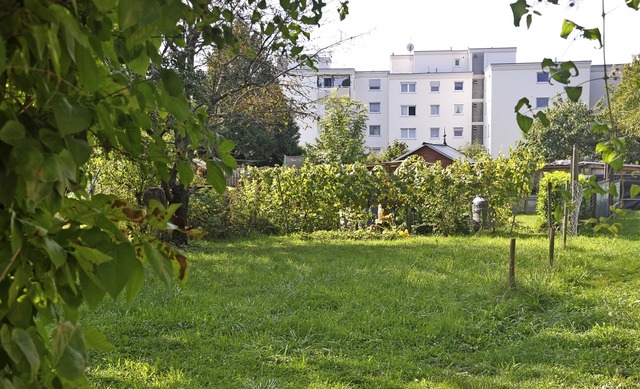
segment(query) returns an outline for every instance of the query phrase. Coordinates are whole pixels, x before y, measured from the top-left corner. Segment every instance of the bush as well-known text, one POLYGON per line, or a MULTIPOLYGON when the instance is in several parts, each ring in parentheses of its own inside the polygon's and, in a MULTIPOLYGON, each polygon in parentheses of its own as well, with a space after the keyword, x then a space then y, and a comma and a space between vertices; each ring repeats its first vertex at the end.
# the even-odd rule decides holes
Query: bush
POLYGON ((195 192, 190 212, 194 223, 202 227, 213 237, 255 234, 294 233, 309 233, 317 231, 341 231, 352 232, 362 230, 391 231, 409 231, 421 233, 453 234, 469 232, 469 220, 472 200, 477 194, 487 198, 494 211, 496 224, 504 225, 512 215, 513 203, 530 192, 532 183, 531 171, 537 166, 527 159, 484 158, 473 164, 466 160, 460 160, 445 168, 440 163, 428 164, 418 156, 406 159, 392 174, 378 166, 371 170, 359 163, 344 165, 334 164, 305 165, 301 168, 246 168, 236 188, 230 188, 224 196, 202 191, 195 192), (384 216, 380 221, 374 211, 380 205, 384 210, 384 216))

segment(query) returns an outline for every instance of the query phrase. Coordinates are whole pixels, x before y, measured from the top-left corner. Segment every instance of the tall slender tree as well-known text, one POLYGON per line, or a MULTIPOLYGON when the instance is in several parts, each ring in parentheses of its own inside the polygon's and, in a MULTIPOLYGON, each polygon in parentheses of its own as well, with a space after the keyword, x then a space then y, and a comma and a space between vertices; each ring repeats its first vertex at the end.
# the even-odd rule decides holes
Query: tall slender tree
POLYGON ((364 133, 368 116, 366 108, 361 102, 351 99, 348 95, 340 96, 335 94, 324 101, 325 112, 319 123, 320 132, 315 145, 307 145, 305 152, 308 163, 334 163, 347 164, 365 160, 364 133))

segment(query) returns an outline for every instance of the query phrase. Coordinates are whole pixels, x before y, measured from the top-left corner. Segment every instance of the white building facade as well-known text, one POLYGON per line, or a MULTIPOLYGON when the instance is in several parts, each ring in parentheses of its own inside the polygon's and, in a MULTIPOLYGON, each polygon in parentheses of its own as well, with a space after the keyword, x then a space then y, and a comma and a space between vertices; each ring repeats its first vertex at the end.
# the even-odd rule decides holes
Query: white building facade
MULTIPOLYGON (((369 117, 365 132, 365 146, 375 153, 383 150, 396 140, 404 141, 412 150, 424 143, 445 143, 455 148, 479 141, 495 158, 501 153, 506 155, 522 136, 516 122, 514 107, 522 97, 528 98, 534 112, 545 108, 563 92, 563 85, 548 83, 548 74, 543 73, 539 63, 516 63, 516 47, 501 48, 482 48, 463 50, 417 51, 404 55, 391 55, 391 71, 358 71, 348 68, 338 69, 329 67, 327 62, 321 63, 317 71, 302 71, 305 96, 311 101, 313 116, 299 120, 301 135, 300 144, 313 143, 319 133, 318 120, 323 114, 323 100, 336 91, 340 95, 347 94, 367 106, 369 117)), ((579 72, 569 85, 583 85, 582 100, 592 107, 605 93, 601 82, 592 86, 588 80, 603 76, 602 66, 591 66, 590 61, 575 62, 579 72)))

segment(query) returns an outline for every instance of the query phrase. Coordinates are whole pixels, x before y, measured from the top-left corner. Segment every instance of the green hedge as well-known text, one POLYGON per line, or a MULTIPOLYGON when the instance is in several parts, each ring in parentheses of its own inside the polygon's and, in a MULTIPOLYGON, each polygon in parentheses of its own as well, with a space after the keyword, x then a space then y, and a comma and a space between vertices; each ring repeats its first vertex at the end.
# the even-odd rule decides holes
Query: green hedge
POLYGON ((192 197, 190 208, 191 222, 204 228, 211 237, 260 234, 369 229, 389 229, 448 234, 468 232, 472 200, 477 195, 487 198, 493 210, 495 224, 506 224, 512 214, 513 204, 531 192, 532 173, 539 165, 531 158, 483 158, 475 163, 460 159, 444 169, 440 163, 429 165, 417 156, 403 162, 392 174, 378 166, 371 170, 362 164, 340 165, 336 164, 306 165, 301 168, 246 168, 236 188, 229 188, 225 195, 216 195, 209 189, 198 190, 192 197), (376 222, 378 205, 384 209, 384 218, 376 222))

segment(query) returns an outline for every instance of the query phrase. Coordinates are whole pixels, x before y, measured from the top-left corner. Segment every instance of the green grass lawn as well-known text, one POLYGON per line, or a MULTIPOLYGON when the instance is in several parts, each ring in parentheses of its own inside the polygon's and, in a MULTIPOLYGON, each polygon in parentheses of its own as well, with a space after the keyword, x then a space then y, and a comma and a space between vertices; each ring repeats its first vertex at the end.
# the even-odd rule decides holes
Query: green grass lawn
POLYGON ((96 387, 117 388, 535 388, 547 387, 596 388, 634 388, 640 386, 640 214, 629 216, 623 235, 616 237, 607 234, 569 239, 566 250, 557 245, 554 268, 549 268, 547 256, 548 241, 542 235, 517 234, 517 288, 508 289, 509 235, 482 233, 467 237, 423 237, 384 241, 354 241, 268 237, 212 243, 200 242, 190 249, 190 277, 185 287, 167 288, 152 277, 133 304, 109 300, 95 312, 84 312, 84 323, 99 328, 117 347, 116 352, 93 352, 89 376, 96 387))

